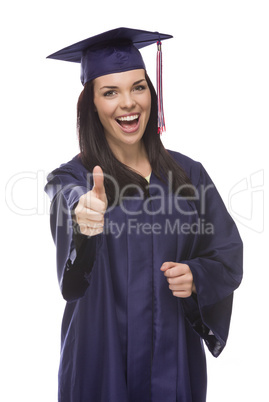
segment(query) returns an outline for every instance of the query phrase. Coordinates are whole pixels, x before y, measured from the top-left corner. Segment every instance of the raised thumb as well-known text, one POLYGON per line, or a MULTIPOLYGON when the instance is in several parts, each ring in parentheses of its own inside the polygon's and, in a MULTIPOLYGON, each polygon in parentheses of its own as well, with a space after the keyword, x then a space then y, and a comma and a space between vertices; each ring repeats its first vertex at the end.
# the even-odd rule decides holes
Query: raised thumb
POLYGON ((93 170, 93 189, 95 192, 97 197, 101 199, 102 198, 107 195, 105 194, 104 179, 104 174, 100 166, 95 166, 93 170))

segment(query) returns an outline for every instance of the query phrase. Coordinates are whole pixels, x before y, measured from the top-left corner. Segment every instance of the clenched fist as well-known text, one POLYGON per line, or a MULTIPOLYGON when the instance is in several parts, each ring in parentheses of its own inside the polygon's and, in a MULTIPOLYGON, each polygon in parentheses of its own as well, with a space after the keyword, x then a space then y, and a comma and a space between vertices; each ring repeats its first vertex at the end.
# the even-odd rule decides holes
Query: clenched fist
POLYGON ((93 186, 92 190, 81 196, 77 205, 74 211, 76 221, 79 226, 81 233, 88 236, 94 236, 99 234, 103 232, 104 222, 104 215, 107 208, 107 199, 104 184, 104 175, 102 170, 100 166, 95 166, 93 170, 93 186))
POLYGON ((169 283, 169 288, 172 292, 174 296, 184 298, 190 297, 193 292, 196 293, 196 289, 195 285, 193 281, 193 276, 191 271, 188 265, 186 264, 171 262, 166 262, 162 265, 161 270, 163 271, 168 283, 169 283))

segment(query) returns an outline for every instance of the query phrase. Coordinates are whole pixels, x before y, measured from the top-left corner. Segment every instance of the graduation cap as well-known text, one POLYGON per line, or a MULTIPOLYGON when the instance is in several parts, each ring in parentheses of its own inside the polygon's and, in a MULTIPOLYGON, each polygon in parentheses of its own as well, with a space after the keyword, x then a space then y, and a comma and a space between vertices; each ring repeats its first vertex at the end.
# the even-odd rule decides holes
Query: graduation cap
POLYGON ((81 81, 83 85, 92 80, 100 76, 114 73, 123 72, 135 69, 145 69, 145 65, 139 49, 157 42, 157 84, 158 106, 158 119, 159 133, 165 130, 162 95, 162 62, 161 41, 173 37, 170 35, 142 30, 126 28, 117 28, 83 40, 54 53, 47 57, 53 59, 81 63, 81 81))

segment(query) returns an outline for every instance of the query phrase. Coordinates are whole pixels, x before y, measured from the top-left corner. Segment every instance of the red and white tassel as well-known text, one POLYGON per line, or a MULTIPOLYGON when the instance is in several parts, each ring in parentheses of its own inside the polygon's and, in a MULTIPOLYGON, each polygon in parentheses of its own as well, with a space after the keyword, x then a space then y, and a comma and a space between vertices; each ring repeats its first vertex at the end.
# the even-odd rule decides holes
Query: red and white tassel
POLYGON ((163 104, 163 98, 162 77, 162 54, 161 41, 158 41, 157 44, 157 90, 158 110, 158 133, 161 134, 166 130, 165 126, 165 122, 163 104))

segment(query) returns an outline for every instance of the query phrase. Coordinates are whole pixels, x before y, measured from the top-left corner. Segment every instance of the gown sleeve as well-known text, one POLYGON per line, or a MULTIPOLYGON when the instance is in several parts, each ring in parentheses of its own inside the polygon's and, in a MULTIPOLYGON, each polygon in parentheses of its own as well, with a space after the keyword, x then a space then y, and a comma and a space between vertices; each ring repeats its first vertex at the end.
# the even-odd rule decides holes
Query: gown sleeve
POLYGON ((181 262, 188 264, 192 272, 197 293, 186 299, 180 299, 187 319, 195 331, 202 337, 213 356, 217 357, 225 347, 228 335, 231 316, 234 290, 238 287, 242 279, 243 245, 236 226, 228 212, 215 186, 202 165, 197 163, 200 171, 199 180, 196 189, 198 191, 195 203, 199 215, 198 219, 211 230, 196 233, 189 259, 181 262))
POLYGON ((90 275, 95 260, 97 243, 100 235, 91 237, 80 234, 78 229, 78 225, 74 222, 73 215, 73 211, 81 196, 90 190, 80 176, 70 172, 58 170, 51 173, 48 177, 48 182, 45 189, 51 200, 50 215, 50 224, 52 236, 56 247, 57 274, 60 287, 63 297, 66 301, 71 302, 83 297, 90 283, 90 275))

